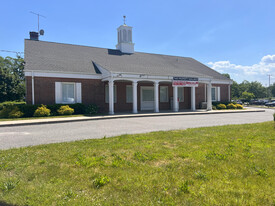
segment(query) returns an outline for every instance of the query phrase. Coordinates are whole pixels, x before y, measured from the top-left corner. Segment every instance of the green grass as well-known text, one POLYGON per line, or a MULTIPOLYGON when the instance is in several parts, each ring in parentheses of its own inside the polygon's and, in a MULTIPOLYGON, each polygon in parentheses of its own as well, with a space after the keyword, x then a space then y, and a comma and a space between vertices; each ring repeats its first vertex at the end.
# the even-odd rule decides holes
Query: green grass
POLYGON ((159 132, 134 135, 124 135, 112 138, 106 138, 95 140, 88 140, 69 143, 54 144, 0 151, 0 204, 31 205, 275 205, 275 132, 274 121, 265 123, 191 129, 179 131, 159 132))

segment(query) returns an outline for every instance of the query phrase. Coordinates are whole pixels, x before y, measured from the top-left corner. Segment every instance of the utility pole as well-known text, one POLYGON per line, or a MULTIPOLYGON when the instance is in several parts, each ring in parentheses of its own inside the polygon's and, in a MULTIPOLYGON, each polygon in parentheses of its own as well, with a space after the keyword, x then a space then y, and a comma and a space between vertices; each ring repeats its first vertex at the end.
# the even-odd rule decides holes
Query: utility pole
POLYGON ((270 97, 270 79, 272 75, 270 74, 266 75, 269 77, 269 82, 268 93, 268 97, 270 97))

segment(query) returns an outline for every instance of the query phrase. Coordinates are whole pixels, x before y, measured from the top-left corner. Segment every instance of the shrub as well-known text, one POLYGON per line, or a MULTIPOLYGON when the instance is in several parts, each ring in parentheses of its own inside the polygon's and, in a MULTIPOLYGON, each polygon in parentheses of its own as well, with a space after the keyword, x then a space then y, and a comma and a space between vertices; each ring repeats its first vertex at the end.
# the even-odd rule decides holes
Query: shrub
POLYGON ((14 108, 8 115, 9 118, 19 118, 23 116, 23 114, 16 105, 14 108))
POLYGON ((275 122, 275 112, 273 115, 274 119, 275 122))
POLYGON ((93 182, 94 186, 97 188, 99 188, 105 185, 110 182, 110 181, 109 177, 105 176, 103 176, 96 178, 93 182))
POLYGON ((19 110, 24 114, 23 117, 33 117, 34 115, 34 113, 40 105, 29 105, 23 104, 25 105, 18 105, 19 110))
POLYGON ((227 108, 225 104, 219 104, 216 106, 218 110, 226 109, 227 108))
POLYGON ((51 113, 50 109, 49 109, 44 105, 42 103, 41 107, 39 107, 35 110, 34 115, 36 117, 41 117, 50 116, 50 111, 51 113))
POLYGON ((84 104, 80 103, 75 103, 77 104, 70 104, 69 106, 74 109, 74 114, 85 114, 86 110, 86 106, 84 104))
POLYGON ((213 105, 212 106, 212 110, 217 110, 217 107, 213 105))
POLYGON ((59 115, 72 115, 74 113, 74 109, 71 108, 67 105, 63 106, 61 106, 57 111, 59 115))
POLYGON ((243 106, 240 104, 236 104, 237 109, 243 109, 243 106))
POLYGON ((227 105, 227 109, 236 109, 237 107, 235 104, 231 103, 227 105))
POLYGON ((7 105, 3 107, 3 108, 0 112, 0 118, 8 118, 10 113, 15 107, 14 105, 7 105))
POLYGON ((91 115, 99 113, 98 112, 98 106, 94 104, 91 104, 87 106, 85 114, 86 113, 87 115, 91 115))

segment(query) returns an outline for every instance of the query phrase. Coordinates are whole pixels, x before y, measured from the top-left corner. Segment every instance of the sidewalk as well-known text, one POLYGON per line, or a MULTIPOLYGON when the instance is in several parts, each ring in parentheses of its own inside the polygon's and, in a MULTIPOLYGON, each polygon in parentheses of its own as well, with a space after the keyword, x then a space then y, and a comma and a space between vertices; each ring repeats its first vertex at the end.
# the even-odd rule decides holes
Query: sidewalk
POLYGON ((66 117, 58 118, 32 119, 24 120, 4 121, 0 121, 0 127, 20 126, 27 125, 48 124, 60 123, 73 122, 82 121, 103 120, 107 119, 126 118, 151 117, 163 116, 180 115, 203 115, 214 114, 235 113, 257 112, 265 112, 265 109, 245 108, 245 110, 215 110, 209 111, 203 110, 189 111, 191 110, 177 112, 165 111, 164 111, 157 113, 146 113, 144 112, 136 114, 126 113, 118 113, 114 115, 89 116, 77 117, 66 117))

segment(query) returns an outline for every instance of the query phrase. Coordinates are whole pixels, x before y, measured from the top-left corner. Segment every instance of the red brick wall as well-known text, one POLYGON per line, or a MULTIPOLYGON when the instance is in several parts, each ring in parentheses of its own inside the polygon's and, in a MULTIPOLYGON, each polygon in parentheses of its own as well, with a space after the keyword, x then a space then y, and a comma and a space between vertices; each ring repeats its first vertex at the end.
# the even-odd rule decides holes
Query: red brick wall
MULTIPOLYGON (((34 77, 35 99, 35 104, 55 104, 55 82, 77 82, 82 83, 82 103, 87 104, 93 103, 98 105, 102 111, 108 112, 109 105, 105 101, 105 86, 108 82, 102 82, 101 80, 81 79, 58 78, 42 77, 34 77)), ((115 112, 132 111, 132 103, 126 103, 126 85, 131 85, 131 81, 127 82, 115 82, 114 84, 117 88, 117 103, 114 104, 115 112)), ((159 105, 160 110, 170 110, 170 101, 173 96, 173 88, 171 84, 167 83, 160 83, 159 86, 168 86, 168 92, 169 102, 160 102, 159 105)), ((199 84, 195 91, 196 93, 196 108, 200 108, 200 103, 205 101, 205 84, 199 84)), ((184 90, 184 102, 180 102, 179 107, 181 109, 191 109, 191 88, 186 87, 184 90)), ((28 104, 32 104, 32 98, 31 77, 26 77, 26 100, 28 104)), ((228 101, 228 85, 217 84, 213 84, 213 86, 219 86, 221 93, 221 101, 228 101)), ((140 110, 140 86, 153 86, 153 83, 145 83, 141 82, 143 83, 138 83, 138 110, 140 110)))

